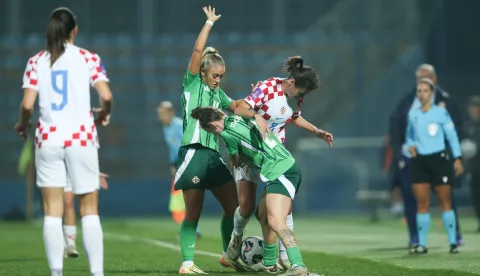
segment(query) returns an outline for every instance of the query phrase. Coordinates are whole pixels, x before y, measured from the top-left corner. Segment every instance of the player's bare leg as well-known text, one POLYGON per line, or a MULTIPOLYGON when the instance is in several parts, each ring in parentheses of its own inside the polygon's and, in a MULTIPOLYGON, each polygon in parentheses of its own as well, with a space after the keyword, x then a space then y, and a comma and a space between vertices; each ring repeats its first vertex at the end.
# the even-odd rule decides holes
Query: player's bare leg
POLYGON ((240 255, 244 232, 247 225, 255 209, 255 201, 257 185, 253 182, 244 180, 239 180, 237 183, 238 197, 239 205, 236 209, 234 215, 234 227, 231 239, 227 250, 227 254, 230 259, 237 261, 240 255))
POLYGON ((196 239, 196 230, 203 206, 205 190, 190 189, 192 190, 183 190, 183 194, 185 205, 185 218, 182 223, 180 231, 180 242, 182 258, 182 265, 179 270, 179 274, 207 274, 194 264, 194 251, 196 239))
POLYGON ((64 192, 64 220, 63 231, 65 243, 65 249, 64 258, 77 258, 79 255, 76 248, 76 237, 77 233, 76 222, 76 214, 74 204, 74 194, 71 192, 64 192))
POLYGON ((283 274, 281 274, 286 276, 305 275, 310 275, 305 265, 304 265, 302 256, 295 237, 292 231, 287 227, 285 219, 288 214, 290 213, 292 202, 291 198, 281 194, 269 193, 266 197, 266 202, 268 217, 268 224, 275 232, 286 247, 288 256, 292 267, 283 274))
POLYGON ((268 214, 266 206, 266 196, 265 192, 260 196, 257 216, 260 223, 264 240, 264 256, 262 261, 249 267, 251 269, 258 272, 264 272, 272 274, 278 274, 280 271, 277 265, 276 260, 276 253, 277 235, 269 225, 268 222, 268 214))
POLYGON ((104 260, 103 233, 98 212, 98 190, 93 191, 95 192, 79 195, 78 194, 80 214, 82 222, 82 232, 84 245, 90 266, 91 276, 103 276, 104 274, 103 270, 104 260))
POLYGON ((42 190, 43 208, 45 214, 43 228, 43 237, 48 261, 52 276, 59 276, 63 275, 63 264, 64 244, 62 226, 62 220, 64 207, 63 202, 63 188, 44 187, 42 190))

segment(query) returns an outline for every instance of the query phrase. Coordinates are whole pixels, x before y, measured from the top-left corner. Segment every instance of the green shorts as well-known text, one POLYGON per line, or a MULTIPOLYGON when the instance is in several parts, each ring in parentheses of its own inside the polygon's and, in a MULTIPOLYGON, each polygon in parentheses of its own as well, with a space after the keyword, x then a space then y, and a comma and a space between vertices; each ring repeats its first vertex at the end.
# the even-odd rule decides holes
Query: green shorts
POLYGON ((267 183, 266 188, 266 194, 281 194, 291 198, 293 200, 298 190, 301 183, 301 172, 295 162, 290 169, 289 169, 282 175, 276 179, 267 183))
POLYGON ((229 170, 221 158, 219 152, 202 146, 203 145, 195 144, 182 147, 179 149, 178 158, 176 165, 177 170, 175 178, 174 190, 204 189, 212 189, 225 184, 229 181, 233 181, 233 178, 229 170))

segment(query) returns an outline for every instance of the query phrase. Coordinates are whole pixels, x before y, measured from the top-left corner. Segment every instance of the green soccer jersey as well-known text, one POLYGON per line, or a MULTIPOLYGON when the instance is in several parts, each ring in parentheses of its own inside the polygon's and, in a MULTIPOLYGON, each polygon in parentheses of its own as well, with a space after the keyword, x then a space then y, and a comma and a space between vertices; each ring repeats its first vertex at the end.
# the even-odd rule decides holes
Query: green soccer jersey
POLYGON ((238 153, 247 158, 260 168, 262 178, 272 181, 283 175, 286 171, 292 167, 295 161, 289 151, 285 149, 281 142, 273 135, 263 140, 261 134, 256 123, 252 120, 245 119, 235 115, 226 117, 225 122, 225 129, 221 134, 229 154, 234 155, 238 153))
POLYGON ((199 122, 191 117, 191 111, 197 107, 213 106, 223 109, 227 109, 231 105, 232 101, 225 93, 222 89, 218 88, 213 90, 201 80, 199 74, 193 75, 187 70, 182 83, 183 90, 182 99, 183 134, 181 146, 193 144, 200 144, 208 148, 218 151, 219 147, 218 137, 202 129, 201 128, 199 122))

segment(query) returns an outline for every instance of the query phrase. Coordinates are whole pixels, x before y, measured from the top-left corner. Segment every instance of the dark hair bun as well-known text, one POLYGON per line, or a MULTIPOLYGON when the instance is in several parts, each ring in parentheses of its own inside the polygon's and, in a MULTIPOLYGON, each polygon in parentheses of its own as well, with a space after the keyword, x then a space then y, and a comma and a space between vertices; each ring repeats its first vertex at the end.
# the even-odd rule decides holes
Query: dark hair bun
POLYGON ((191 113, 191 115, 194 119, 199 120, 199 118, 200 118, 203 111, 203 108, 202 107, 198 107, 194 109, 193 109, 191 113))
POLYGON ((296 70, 303 68, 303 58, 300 57, 302 56, 292 56, 294 57, 289 57, 284 63, 283 69, 285 73, 290 73, 296 70))

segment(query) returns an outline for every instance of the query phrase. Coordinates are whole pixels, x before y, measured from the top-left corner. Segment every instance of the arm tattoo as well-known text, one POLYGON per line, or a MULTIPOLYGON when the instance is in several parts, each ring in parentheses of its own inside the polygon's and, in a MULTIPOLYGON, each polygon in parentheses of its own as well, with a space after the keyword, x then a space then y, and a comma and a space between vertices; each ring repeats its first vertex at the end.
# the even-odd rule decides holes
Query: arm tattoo
POLYGON ((288 227, 283 229, 278 230, 278 232, 277 233, 280 239, 283 243, 287 249, 290 248, 297 246, 297 242, 293 232, 288 227))

